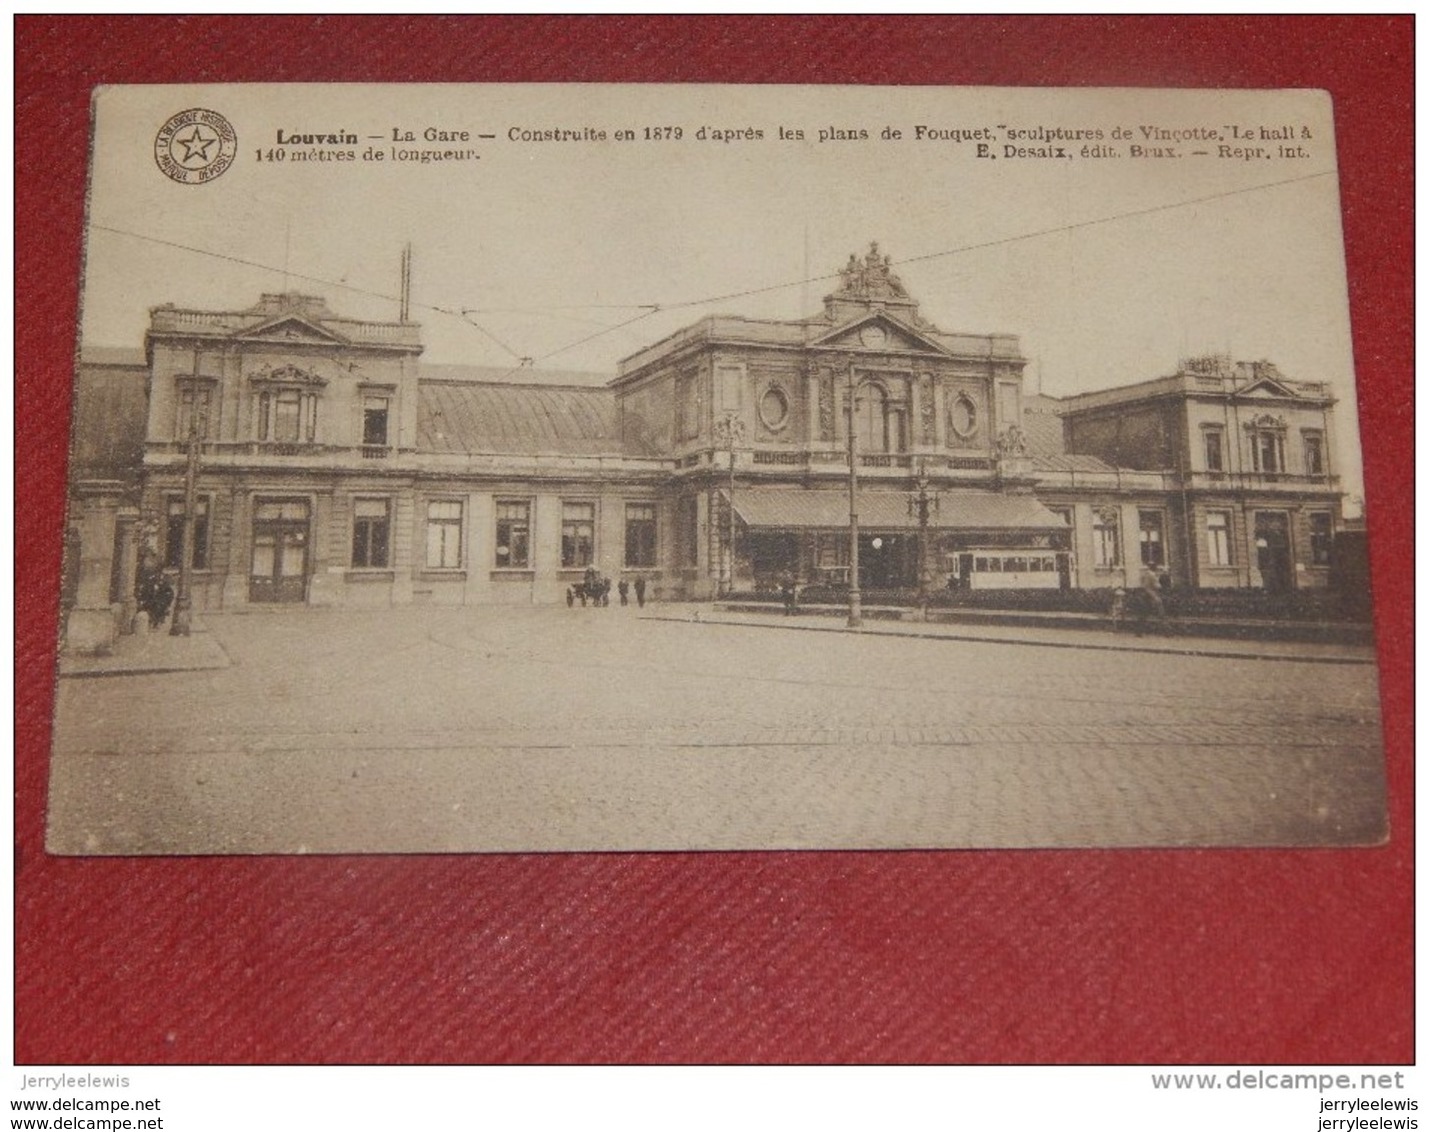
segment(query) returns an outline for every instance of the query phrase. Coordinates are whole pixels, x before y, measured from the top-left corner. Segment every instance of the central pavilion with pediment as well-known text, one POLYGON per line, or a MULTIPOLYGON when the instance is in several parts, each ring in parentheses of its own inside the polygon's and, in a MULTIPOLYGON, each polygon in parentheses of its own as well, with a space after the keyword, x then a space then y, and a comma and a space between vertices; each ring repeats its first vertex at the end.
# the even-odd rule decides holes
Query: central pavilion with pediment
POLYGON ((1071 549, 1066 521, 1034 497, 1035 476, 1021 427, 1024 358, 1015 335, 947 333, 920 316, 918 307, 875 244, 863 258, 851 257, 819 316, 797 321, 766 321, 716 315, 703 319, 624 360, 614 383, 626 428, 675 460, 673 491, 679 580, 687 593, 706 596, 721 584, 737 589, 763 586, 785 574, 832 585, 848 582, 849 463, 851 450, 859 475, 860 577, 866 589, 906 589, 917 585, 919 523, 908 499, 913 475, 924 474, 940 501, 930 521, 931 569, 943 580, 961 577, 965 558, 992 553, 1037 563, 1038 583, 1054 585, 1071 549), (731 582, 724 525, 732 496, 737 532, 731 582))

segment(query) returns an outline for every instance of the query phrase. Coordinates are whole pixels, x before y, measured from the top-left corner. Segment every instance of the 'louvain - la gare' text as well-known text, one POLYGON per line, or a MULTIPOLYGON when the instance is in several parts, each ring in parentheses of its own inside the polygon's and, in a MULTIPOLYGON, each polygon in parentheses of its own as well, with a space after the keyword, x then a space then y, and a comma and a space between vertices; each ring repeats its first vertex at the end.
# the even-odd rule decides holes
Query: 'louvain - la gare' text
MULTIPOLYGON (((359 144, 359 139, 357 135, 344 129, 332 132, 291 132, 278 128, 275 135, 275 142, 279 145, 323 145, 334 146, 359 144)), ((463 130, 449 130, 427 127, 422 133, 423 140, 434 142, 463 142, 471 140, 471 132, 463 130)), ((417 141, 416 131, 395 127, 391 130, 392 140, 399 142, 417 141)))

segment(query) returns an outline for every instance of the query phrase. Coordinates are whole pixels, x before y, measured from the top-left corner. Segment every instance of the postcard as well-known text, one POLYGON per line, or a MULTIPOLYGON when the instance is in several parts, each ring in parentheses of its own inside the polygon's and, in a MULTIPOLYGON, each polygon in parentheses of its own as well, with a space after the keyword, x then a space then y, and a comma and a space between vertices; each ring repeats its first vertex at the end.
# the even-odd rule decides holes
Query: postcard
POLYGON ((95 93, 47 848, 72 855, 1195 846, 1358 846, 1389 837, 1333 118, 1324 92, 831 87, 330 85, 111 86, 95 93))

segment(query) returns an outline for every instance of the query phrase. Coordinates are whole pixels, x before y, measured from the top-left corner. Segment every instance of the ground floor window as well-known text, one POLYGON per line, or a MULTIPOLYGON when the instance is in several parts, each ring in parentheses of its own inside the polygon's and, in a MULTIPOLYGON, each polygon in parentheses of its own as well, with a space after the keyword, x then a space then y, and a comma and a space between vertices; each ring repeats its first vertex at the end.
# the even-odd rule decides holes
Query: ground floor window
POLYGON ((1206 519, 1208 559, 1211 566, 1229 566, 1233 564, 1232 551, 1230 513, 1222 511, 1213 511, 1208 513, 1206 519))
POLYGON ((1097 567, 1110 568, 1120 565, 1119 532, 1118 516, 1112 508, 1095 512, 1092 526, 1094 562, 1097 567))
POLYGON ((1332 515, 1327 512, 1314 512, 1309 514, 1311 563, 1316 566, 1329 566, 1331 561, 1332 543, 1332 515))
POLYGON ((562 520, 561 563, 563 568, 582 568, 592 565, 594 561, 595 521, 595 504, 591 502, 562 502, 562 520))
POLYGON ((1164 538, 1164 522, 1162 513, 1158 511, 1139 511, 1139 530, 1141 562, 1146 567, 1159 568, 1165 565, 1164 538))
POLYGON ((433 500, 428 502, 427 519, 427 543, 426 564, 429 569, 455 569, 461 566, 461 552, 463 517, 463 506, 460 500, 433 500))
POLYGON ((351 565, 356 568, 387 568, 390 564, 390 502, 385 499, 357 499, 354 503, 354 515, 351 565))
POLYGON ((695 566, 698 562, 699 546, 698 499, 693 496, 684 496, 679 499, 677 512, 681 561, 684 566, 695 566))
POLYGON ((530 502, 523 500, 499 500, 496 504, 496 531, 495 562, 496 568, 527 568, 530 564, 529 535, 530 525, 530 502))
POLYGON ((625 566, 636 568, 653 568, 656 564, 656 509, 653 503, 627 503, 625 511, 625 566))
MULTIPOLYGON (((164 566, 169 569, 180 570, 183 560, 183 545, 185 510, 183 497, 172 497, 166 501, 166 528, 164 566)), ((195 501, 193 550, 189 564, 195 570, 207 570, 209 562, 209 524, 210 502, 207 497, 199 496, 195 501)))

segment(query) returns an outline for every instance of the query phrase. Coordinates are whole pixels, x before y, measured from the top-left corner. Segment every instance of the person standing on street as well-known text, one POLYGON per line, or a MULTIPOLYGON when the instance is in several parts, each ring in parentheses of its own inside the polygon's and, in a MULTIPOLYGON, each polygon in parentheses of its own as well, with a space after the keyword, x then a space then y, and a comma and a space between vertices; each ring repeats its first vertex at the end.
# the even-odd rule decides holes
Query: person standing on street
POLYGON ((636 575, 634 586, 638 607, 643 608, 645 604, 646 582, 643 576, 636 575))
POLYGON ((1138 620, 1138 636, 1149 619, 1154 616, 1159 626, 1164 630, 1167 626, 1166 608, 1161 593, 1161 578, 1152 566, 1143 566, 1140 577, 1140 616, 1138 620))
POLYGON ((628 606, 628 598, 629 584, 627 580, 622 577, 617 586, 621 606, 628 606))

